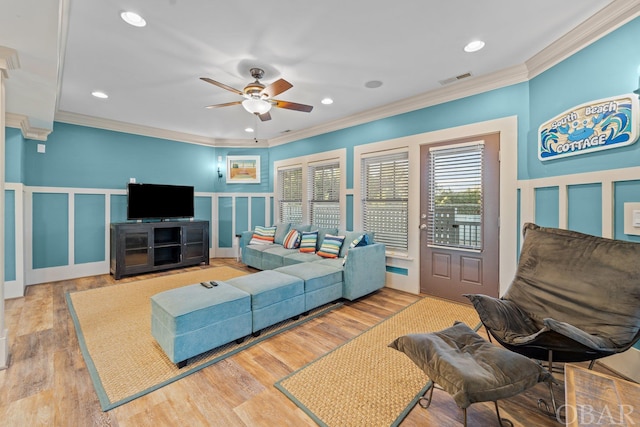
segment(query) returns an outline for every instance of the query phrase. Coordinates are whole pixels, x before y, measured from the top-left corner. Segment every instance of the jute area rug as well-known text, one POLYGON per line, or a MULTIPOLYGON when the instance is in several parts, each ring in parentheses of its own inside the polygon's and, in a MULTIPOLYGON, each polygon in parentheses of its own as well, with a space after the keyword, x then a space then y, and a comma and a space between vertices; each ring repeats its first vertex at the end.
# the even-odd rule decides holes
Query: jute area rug
POLYGON ((428 378, 406 355, 387 346, 397 337, 411 333, 433 332, 452 326, 457 319, 473 327, 480 322, 474 309, 470 306, 427 297, 411 305, 322 357, 277 382, 275 386, 284 393, 317 423, 322 426, 349 427, 397 426, 410 411, 427 388, 428 378))
POLYGON ((341 304, 331 304, 317 309, 295 321, 287 320, 266 329, 257 337, 249 336, 240 345, 233 342, 190 359, 186 367, 179 369, 168 358, 151 334, 151 314, 150 297, 154 294, 178 287, 210 280, 225 280, 244 275, 248 273, 229 267, 217 267, 190 272, 170 275, 66 294, 67 303, 74 323, 81 351, 85 360, 103 411, 107 411, 137 398, 219 361, 285 330, 318 316, 341 304))

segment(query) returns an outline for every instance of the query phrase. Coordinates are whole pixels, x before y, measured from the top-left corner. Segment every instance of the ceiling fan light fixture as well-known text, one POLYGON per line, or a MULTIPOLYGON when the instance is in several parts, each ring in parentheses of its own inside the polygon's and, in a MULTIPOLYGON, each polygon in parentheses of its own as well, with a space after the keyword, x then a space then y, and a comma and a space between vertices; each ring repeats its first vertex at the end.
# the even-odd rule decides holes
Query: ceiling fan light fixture
POLYGON ((269 102, 261 99, 253 98, 248 98, 242 101, 243 108, 249 112, 253 114, 261 115, 270 111, 272 104, 269 102))

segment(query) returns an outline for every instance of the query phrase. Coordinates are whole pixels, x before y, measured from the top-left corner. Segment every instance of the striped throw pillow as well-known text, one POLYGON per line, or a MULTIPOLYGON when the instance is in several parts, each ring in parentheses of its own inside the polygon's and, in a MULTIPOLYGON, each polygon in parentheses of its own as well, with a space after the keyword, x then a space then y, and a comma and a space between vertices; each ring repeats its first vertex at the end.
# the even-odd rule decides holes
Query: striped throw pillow
POLYGON ((297 230, 293 229, 288 232, 283 241, 283 247, 289 249, 294 249, 299 247, 300 243, 300 239, 301 235, 300 234, 297 230))
POLYGON ((300 252, 314 253, 316 250, 316 245, 318 234, 317 230, 313 232, 302 232, 300 244, 299 248, 300 252))
POLYGON ((251 240, 249 243, 250 245, 257 244, 272 244, 274 241, 276 227, 268 227, 256 226, 251 240))
POLYGON ((318 250, 317 255, 327 258, 337 258, 341 247, 344 242, 345 236, 337 236, 329 234, 326 234, 323 241, 319 251, 318 250))

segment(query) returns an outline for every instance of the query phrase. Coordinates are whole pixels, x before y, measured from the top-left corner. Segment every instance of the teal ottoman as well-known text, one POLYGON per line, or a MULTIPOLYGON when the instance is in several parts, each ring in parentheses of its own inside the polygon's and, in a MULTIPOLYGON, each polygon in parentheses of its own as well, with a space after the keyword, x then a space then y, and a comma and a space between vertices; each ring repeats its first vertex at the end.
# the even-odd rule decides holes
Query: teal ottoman
POLYGON ((272 270, 267 270, 256 273, 227 280, 225 282, 251 295, 251 307, 253 319, 253 332, 256 337, 262 329, 292 317, 298 316, 305 311, 304 281, 297 277, 272 270))
POLYGON ((218 286, 208 289, 199 284, 190 285, 162 292, 151 297, 151 333, 172 362, 180 368, 186 365, 187 359, 232 341, 242 339, 252 332, 251 295, 221 281, 218 286))
POLYGON ((304 281, 305 291, 305 311, 307 311, 333 301, 340 299, 343 293, 343 270, 337 268, 315 262, 311 263, 307 263, 302 267, 298 265, 289 265, 275 269, 275 271, 298 277, 304 281))

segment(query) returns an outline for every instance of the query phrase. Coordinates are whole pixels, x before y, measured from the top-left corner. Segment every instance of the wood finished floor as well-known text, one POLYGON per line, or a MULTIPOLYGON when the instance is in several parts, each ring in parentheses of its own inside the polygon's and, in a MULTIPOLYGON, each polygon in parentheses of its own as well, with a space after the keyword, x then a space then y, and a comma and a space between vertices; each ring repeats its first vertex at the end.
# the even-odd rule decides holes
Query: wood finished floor
MULTIPOLYGON (((65 292, 108 286, 117 282, 111 276, 105 275, 30 286, 25 297, 5 301, 5 311, 10 343, 9 368, 0 372, 0 426, 11 426, 277 426, 315 426, 314 422, 273 385, 276 381, 321 356, 417 300, 419 296, 385 288, 356 302, 347 302, 343 307, 262 342, 240 353, 131 402, 107 412, 102 412, 83 358, 80 352, 74 328, 65 300, 65 292)), ((535 407, 538 397, 548 398, 548 391, 542 384, 516 397, 500 402, 501 416, 510 418, 516 426, 560 426, 557 422, 539 413, 535 407)), ((436 390, 431 407, 426 410, 416 406, 404 420, 401 426, 461 426, 462 414, 446 391, 436 390)), ((497 426, 493 404, 479 403, 468 409, 469 426, 497 426)), ((256 272, 233 259, 214 259, 211 266, 226 265, 252 272, 256 272)), ((123 279, 119 283, 200 268, 195 268, 123 279)), ((565 400, 562 389, 556 388, 560 401, 565 400)), ((596 369, 612 374, 597 365, 596 369)))

